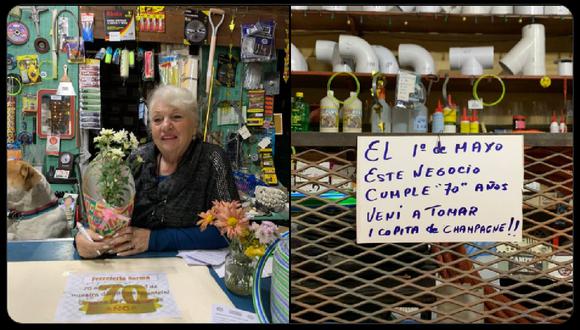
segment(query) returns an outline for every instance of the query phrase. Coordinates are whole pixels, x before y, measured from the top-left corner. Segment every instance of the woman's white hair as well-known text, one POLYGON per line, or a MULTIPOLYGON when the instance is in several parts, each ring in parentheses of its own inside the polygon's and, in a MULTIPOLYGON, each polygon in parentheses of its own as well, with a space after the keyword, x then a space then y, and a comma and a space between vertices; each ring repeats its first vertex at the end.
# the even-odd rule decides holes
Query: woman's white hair
POLYGON ((190 90, 170 85, 159 85, 151 92, 148 98, 149 119, 151 119, 152 110, 155 106, 155 104, 161 102, 168 106, 176 108, 192 115, 192 118, 197 130, 199 123, 199 118, 197 104, 194 99, 193 95, 190 90))

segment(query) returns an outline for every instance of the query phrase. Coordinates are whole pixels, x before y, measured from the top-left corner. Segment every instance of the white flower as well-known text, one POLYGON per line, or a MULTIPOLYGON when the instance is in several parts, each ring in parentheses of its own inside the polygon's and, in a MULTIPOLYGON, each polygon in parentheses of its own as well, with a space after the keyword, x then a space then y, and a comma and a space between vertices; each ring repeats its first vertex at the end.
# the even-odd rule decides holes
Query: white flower
POLYGON ((110 129, 103 129, 105 128, 101 129, 100 133, 99 134, 104 137, 107 136, 111 136, 115 133, 114 130, 110 129))
POLYGON ((114 133, 113 137, 113 141, 119 143, 119 144, 123 144, 127 137, 127 130, 126 132, 123 128, 121 131, 114 133))
POLYGON ((128 135, 130 136, 131 148, 133 149, 137 149, 139 143, 137 139, 133 133, 132 132, 128 135))
POLYGON ((117 157, 122 158, 126 155, 125 154, 121 149, 117 148, 113 148, 109 150, 110 155, 117 157))

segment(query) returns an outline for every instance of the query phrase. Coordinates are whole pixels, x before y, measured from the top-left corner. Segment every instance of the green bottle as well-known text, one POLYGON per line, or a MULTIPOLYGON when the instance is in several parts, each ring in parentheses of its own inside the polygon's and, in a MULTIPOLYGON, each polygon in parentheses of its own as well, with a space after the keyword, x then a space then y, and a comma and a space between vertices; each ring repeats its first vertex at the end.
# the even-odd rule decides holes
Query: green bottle
POLYGON ((297 92, 294 101, 292 105, 291 118, 291 131, 309 131, 309 118, 310 112, 308 103, 304 101, 303 96, 303 92, 297 92))

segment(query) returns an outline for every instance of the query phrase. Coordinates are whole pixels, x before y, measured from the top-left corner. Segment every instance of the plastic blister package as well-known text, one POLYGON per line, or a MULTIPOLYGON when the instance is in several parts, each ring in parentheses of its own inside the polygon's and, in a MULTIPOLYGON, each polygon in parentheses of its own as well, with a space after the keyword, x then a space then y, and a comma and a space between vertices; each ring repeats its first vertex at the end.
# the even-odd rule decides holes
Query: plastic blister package
POLYGON ((276 58, 275 45, 275 29, 276 25, 275 21, 268 21, 264 22, 260 21, 255 24, 242 24, 241 33, 242 33, 241 52, 241 58, 243 62, 266 62, 274 60, 276 58))

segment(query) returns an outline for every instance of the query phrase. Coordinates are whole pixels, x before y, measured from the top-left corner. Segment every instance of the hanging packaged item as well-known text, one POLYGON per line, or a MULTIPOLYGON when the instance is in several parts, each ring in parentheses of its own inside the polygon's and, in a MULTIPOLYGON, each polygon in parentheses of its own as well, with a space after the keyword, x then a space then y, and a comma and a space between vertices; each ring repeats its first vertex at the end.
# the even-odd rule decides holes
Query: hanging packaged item
POLYGON ((101 129, 101 103, 100 80, 100 61, 95 59, 87 59, 86 63, 79 65, 80 112, 79 113, 80 128, 85 129, 101 129))
POLYGON ((85 63, 85 54, 84 43, 82 38, 78 37, 66 36, 64 42, 64 50, 67 55, 67 59, 69 63, 85 63))
POLYGON ((244 81, 243 87, 250 90, 253 89, 257 89, 261 87, 262 71, 262 66, 258 63, 250 63, 246 65, 245 64, 244 81))
POLYGON ((262 180, 270 185, 277 185, 278 182, 274 165, 274 162, 272 154, 272 148, 263 148, 259 150, 260 163, 262 170, 262 180))
POLYGON ((94 42, 93 25, 94 27, 94 13, 81 13, 81 21, 82 33, 82 37, 85 42, 94 42))
POLYGON ((236 71, 238 60, 233 56, 230 57, 226 54, 219 54, 218 58, 217 77, 218 85, 228 87, 230 88, 235 87, 236 79, 236 71))
POLYGON ((165 6, 138 6, 137 13, 138 30, 141 32, 158 32, 160 33, 165 32, 165 6))
POLYGON ((248 93, 248 99, 249 105, 248 103, 247 118, 247 126, 264 126, 264 90, 249 90, 248 93))
POLYGON ((129 52, 126 48, 121 51, 120 62, 120 77, 124 80, 126 80, 129 76, 129 52))
POLYGON ((275 59, 275 31, 276 23, 273 21, 268 21, 266 22, 260 21, 255 24, 242 24, 241 33, 241 59, 245 62, 267 62, 275 59))
POLYGON ((263 83, 266 95, 278 95, 280 91, 280 73, 276 71, 272 72, 269 72, 264 74, 263 83))
POLYGON ((155 78, 155 72, 154 67, 155 63, 154 58, 154 52, 152 51, 145 51, 143 54, 143 69, 142 80, 145 81, 153 81, 155 78))
POLYGON ((179 87, 179 72, 178 59, 177 55, 159 55, 159 72, 162 85, 171 85, 179 87))
POLYGON ((124 41, 135 40, 135 19, 133 14, 133 10, 105 10, 104 13, 105 35, 105 41, 111 41, 109 42, 120 41, 124 41))
POLYGON ((27 114, 36 114, 37 112, 37 98, 35 94, 31 93, 23 93, 22 96, 22 113, 27 114))
POLYGON ((40 74, 39 64, 37 55, 22 55, 16 57, 17 61, 21 79, 23 85, 31 85, 39 83, 42 81, 40 74))
POLYGON ((273 119, 274 101, 274 97, 269 95, 266 95, 264 99, 264 123, 263 127, 267 129, 269 129, 273 124, 274 126, 273 119))
POLYGON ((189 45, 200 45, 206 42, 208 33, 207 32, 208 20, 207 15, 200 11, 196 10, 189 9, 185 11, 184 17, 185 21, 184 30, 184 44, 189 45))

